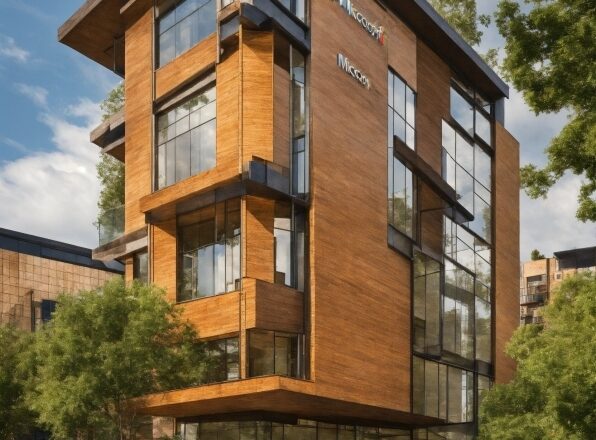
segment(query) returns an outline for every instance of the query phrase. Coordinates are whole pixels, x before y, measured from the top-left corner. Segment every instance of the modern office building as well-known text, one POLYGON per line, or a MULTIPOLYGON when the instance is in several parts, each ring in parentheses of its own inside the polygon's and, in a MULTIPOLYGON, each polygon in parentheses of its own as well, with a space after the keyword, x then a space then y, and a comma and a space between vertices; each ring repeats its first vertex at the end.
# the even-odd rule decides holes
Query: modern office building
POLYGON ((81 290, 89 290, 99 287, 112 277, 123 273, 123 266, 117 262, 108 262, 96 261, 91 258, 92 250, 40 237, 0 228, 0 325, 12 325, 23 330, 35 331, 41 324, 49 320, 54 309, 58 295, 64 293, 75 293, 81 290))
POLYGON ((123 218, 105 227, 109 237, 93 254, 99 258, 117 258, 126 262, 126 279, 142 276, 167 290, 169 300, 181 304, 218 361, 208 384, 137 399, 138 412, 154 416, 154 438, 176 432, 186 439, 285 439, 472 438, 481 394, 493 382, 507 382, 516 368, 503 349, 517 325, 519 262, 519 211, 518 144, 504 128, 504 104, 509 88, 424 0, 348 1, 308 0, 88 0, 58 31, 60 41, 125 78, 126 109, 92 132, 92 141, 125 163, 126 189, 123 218))
POLYGON ((566 278, 583 271, 596 272, 596 246, 555 252, 553 257, 524 262, 521 266, 520 281, 520 324, 541 324, 543 320, 541 309, 550 299, 556 287, 566 278))

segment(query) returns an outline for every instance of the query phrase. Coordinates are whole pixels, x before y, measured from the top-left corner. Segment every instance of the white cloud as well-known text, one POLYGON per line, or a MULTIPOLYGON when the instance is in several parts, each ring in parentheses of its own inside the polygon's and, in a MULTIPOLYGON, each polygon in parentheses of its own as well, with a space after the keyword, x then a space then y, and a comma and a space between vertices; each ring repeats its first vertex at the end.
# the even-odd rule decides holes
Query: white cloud
POLYGON ((43 108, 47 108, 47 103, 48 91, 44 88, 39 86, 35 86, 22 83, 16 83, 14 86, 18 92, 31 100, 36 105, 43 108))
POLYGON ((13 38, 5 35, 0 35, 0 55, 23 63, 27 61, 30 57, 30 53, 26 50, 18 46, 13 38))
POLYGON ((42 113, 39 119, 50 128, 55 150, 50 152, 37 152, 13 161, 5 162, 0 167, 0 226, 88 247, 97 247, 97 231, 92 224, 97 214, 96 204, 99 192, 99 187, 95 167, 99 156, 96 146, 89 143, 89 132, 100 119, 99 105, 95 104, 95 113, 91 109, 89 100, 82 100, 68 110, 68 114, 84 118, 80 124, 72 122, 69 118, 47 112, 42 113))

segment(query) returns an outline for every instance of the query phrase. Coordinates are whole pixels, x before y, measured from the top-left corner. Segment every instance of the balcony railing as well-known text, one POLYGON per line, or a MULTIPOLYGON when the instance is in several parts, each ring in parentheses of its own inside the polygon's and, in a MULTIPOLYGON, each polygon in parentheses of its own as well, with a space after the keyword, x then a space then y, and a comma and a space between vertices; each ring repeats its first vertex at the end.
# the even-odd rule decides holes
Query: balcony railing
POLYGON ((541 294, 537 294, 523 295, 523 293, 520 297, 520 304, 522 305, 536 303, 543 303, 545 299, 545 296, 541 294))
POLYGON ((106 211, 99 217, 97 224, 99 236, 99 244, 100 246, 120 238, 124 233, 124 206, 119 206, 106 211))

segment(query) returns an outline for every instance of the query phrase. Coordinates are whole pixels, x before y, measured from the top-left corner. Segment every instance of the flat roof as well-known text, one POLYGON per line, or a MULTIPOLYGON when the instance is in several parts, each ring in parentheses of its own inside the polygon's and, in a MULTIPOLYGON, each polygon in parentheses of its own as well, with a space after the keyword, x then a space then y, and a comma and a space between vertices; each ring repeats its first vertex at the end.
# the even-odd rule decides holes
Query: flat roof
POLYGON ((0 227, 0 249, 11 251, 33 256, 54 260, 95 269, 107 271, 119 274, 123 274, 124 268, 122 264, 116 261, 106 262, 107 263, 92 259, 92 250, 87 248, 24 233, 6 229, 0 227))
POLYGON ((560 269, 577 268, 587 268, 596 266, 596 246, 566 250, 554 252, 554 256, 559 260, 560 269))
MULTIPOLYGON (((427 44, 459 75, 471 82, 481 93, 494 100, 509 96, 509 87, 468 43, 454 30, 426 0, 377 0, 404 21, 416 34, 419 38, 427 44)), ((152 5, 149 0, 130 0, 122 8, 123 0, 86 0, 80 8, 61 26, 58 32, 58 40, 97 62, 110 69, 114 69, 114 51, 115 41, 123 36, 126 24, 152 5), (126 15, 127 19, 122 18, 126 15)), ((122 53, 117 53, 118 62, 124 62, 122 53)))

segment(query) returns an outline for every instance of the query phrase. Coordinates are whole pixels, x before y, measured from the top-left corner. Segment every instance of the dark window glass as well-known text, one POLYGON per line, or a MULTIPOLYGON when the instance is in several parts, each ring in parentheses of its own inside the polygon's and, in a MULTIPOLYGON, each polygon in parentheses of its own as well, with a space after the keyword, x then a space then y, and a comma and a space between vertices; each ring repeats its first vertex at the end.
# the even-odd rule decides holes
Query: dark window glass
POLYGON ((477 391, 478 401, 479 408, 486 392, 490 390, 492 384, 490 378, 482 375, 478 375, 478 393, 477 391))
MULTIPOLYGON (((415 208, 414 203, 415 199, 414 188, 414 176, 410 170, 401 161, 391 155, 389 158, 393 165, 390 171, 389 178, 388 220, 388 223, 407 236, 411 238, 415 238, 415 208)), ((392 149, 388 150, 392 155, 392 149)))
POLYGON ((205 378, 207 382, 221 382, 231 380, 239 379, 239 359, 238 338, 229 338, 206 342, 208 364, 208 370, 205 378))
POLYGON ((215 0, 184 0, 177 2, 175 7, 166 12, 159 11, 160 17, 157 22, 159 55, 159 67, 166 64, 200 42, 216 30, 216 4, 215 0))
POLYGON ((178 217, 179 251, 178 292, 178 301, 204 297, 239 289, 240 271, 240 199, 233 199, 178 217))
POLYGON ((301 352, 302 336, 268 331, 252 330, 249 335, 249 376, 278 375, 294 377, 300 377, 302 373, 300 365, 302 356, 301 352))
POLYGON ((215 167, 216 163, 216 104, 215 85, 193 97, 174 108, 157 116, 157 135, 156 160, 157 168, 156 172, 157 190, 165 187, 191 176, 215 167))
POLYGON ((280 0, 280 3, 299 19, 304 22, 306 18, 306 0, 280 0))
POLYGON ((417 352, 438 355, 440 354, 440 342, 439 338, 440 322, 440 300, 441 268, 439 263, 431 259, 420 253, 415 253, 414 258, 414 348, 417 352))
POLYGON ((41 302, 41 320, 44 324, 50 321, 52 317, 52 315, 55 311, 56 310, 57 302, 53 300, 43 299, 41 302))
POLYGON ((306 88, 306 72, 305 74, 306 61, 304 55, 292 46, 290 48, 291 103, 292 147, 292 194, 303 196, 309 191, 308 159, 307 154, 307 118, 306 109, 307 105, 306 88))
POLYGON ((141 252, 133 255, 133 278, 143 283, 148 283, 148 268, 149 270, 148 253, 146 252, 141 252))

